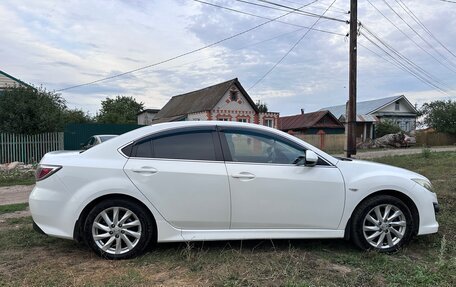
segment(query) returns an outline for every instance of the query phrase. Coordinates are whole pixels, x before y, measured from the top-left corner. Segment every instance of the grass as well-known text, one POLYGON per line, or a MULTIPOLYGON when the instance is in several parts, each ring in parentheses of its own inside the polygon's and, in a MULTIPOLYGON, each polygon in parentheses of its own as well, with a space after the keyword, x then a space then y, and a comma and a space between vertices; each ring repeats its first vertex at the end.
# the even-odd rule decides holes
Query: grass
POLYGON ((432 180, 442 208, 437 218, 441 226, 437 234, 417 237, 406 247, 394 254, 382 254, 358 251, 350 242, 342 240, 257 240, 159 244, 156 249, 136 259, 124 261, 108 261, 98 258, 85 246, 69 240, 47 237, 32 231, 31 218, 7 219, 0 227, 0 285, 11 286, 123 286, 127 285, 150 286, 156 285, 171 286, 456 286, 456 216, 456 153, 431 153, 427 155, 418 154, 414 155, 381 158, 376 161, 411 169, 426 176, 432 180))
POLYGON ((15 212, 17 211, 21 211, 25 210, 28 206, 28 203, 17 203, 19 204, 1 205, 0 206, 0 215, 2 214, 15 212))
POLYGON ((35 184, 35 174, 34 170, 27 171, 23 171, 13 170, 11 171, 0 171, 0 187, 4 186, 23 185, 31 185, 35 184))

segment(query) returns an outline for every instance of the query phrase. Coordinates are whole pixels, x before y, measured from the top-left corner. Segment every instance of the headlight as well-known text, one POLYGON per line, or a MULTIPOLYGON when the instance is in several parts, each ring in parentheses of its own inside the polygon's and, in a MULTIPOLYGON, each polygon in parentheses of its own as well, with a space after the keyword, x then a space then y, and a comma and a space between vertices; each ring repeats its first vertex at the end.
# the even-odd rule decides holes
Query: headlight
POLYGON ((433 188, 431 182, 427 180, 418 178, 414 178, 416 179, 411 179, 415 182, 428 190, 432 192, 433 190, 433 188))

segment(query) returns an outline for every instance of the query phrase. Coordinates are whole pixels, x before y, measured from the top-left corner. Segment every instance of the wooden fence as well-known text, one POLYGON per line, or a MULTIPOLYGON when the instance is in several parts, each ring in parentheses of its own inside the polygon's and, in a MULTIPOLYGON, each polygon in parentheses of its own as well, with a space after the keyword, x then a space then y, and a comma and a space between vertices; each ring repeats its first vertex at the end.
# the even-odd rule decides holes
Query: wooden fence
POLYGON ((318 148, 325 151, 330 152, 340 152, 344 150, 346 139, 345 134, 323 134, 309 135, 303 134, 305 135, 294 135, 297 137, 318 148))
POLYGON ((456 135, 452 135, 444 133, 434 132, 417 132, 415 136, 416 137, 417 145, 422 146, 422 145, 427 146, 436 146, 455 145, 456 143, 456 135))
POLYGON ((55 132, 53 133, 46 133, 34 135, 27 135, 4 133, 0 133, 0 163, 4 163, 17 161, 26 163, 27 164, 37 162, 39 162, 41 159, 47 152, 64 149, 64 132, 55 132))

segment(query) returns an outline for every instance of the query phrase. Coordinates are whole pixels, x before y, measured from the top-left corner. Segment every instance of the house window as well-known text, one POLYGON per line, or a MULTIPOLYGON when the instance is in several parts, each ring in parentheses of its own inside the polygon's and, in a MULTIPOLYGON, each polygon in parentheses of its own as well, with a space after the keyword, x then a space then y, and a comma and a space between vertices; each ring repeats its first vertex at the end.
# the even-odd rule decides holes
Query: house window
POLYGON ((240 118, 236 121, 246 123, 248 122, 248 119, 246 118, 240 118))
POLYGON ((226 117, 221 117, 217 119, 220 121, 230 121, 230 118, 226 117))
POLYGON ((273 127, 273 120, 271 119, 265 119, 264 121, 264 125, 268 127, 273 127))
POLYGON ((399 101, 396 101, 395 104, 395 110, 398 111, 400 110, 400 106, 399 101))
POLYGON ((231 90, 230 93, 230 100, 233 101, 237 101, 238 99, 238 92, 234 90, 231 90))

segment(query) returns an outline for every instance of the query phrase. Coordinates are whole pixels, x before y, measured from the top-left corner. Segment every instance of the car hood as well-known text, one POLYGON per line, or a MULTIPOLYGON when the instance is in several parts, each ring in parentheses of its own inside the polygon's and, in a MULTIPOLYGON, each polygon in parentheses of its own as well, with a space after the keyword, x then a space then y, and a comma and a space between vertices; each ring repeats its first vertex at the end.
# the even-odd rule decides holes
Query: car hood
POLYGON ((348 159, 339 158, 339 160, 336 165, 341 171, 344 175, 350 175, 350 177, 355 177, 362 176, 366 174, 376 174, 380 176, 386 176, 405 177, 410 179, 419 178, 429 180, 424 176, 409 170, 385 164, 362 160, 348 159))

